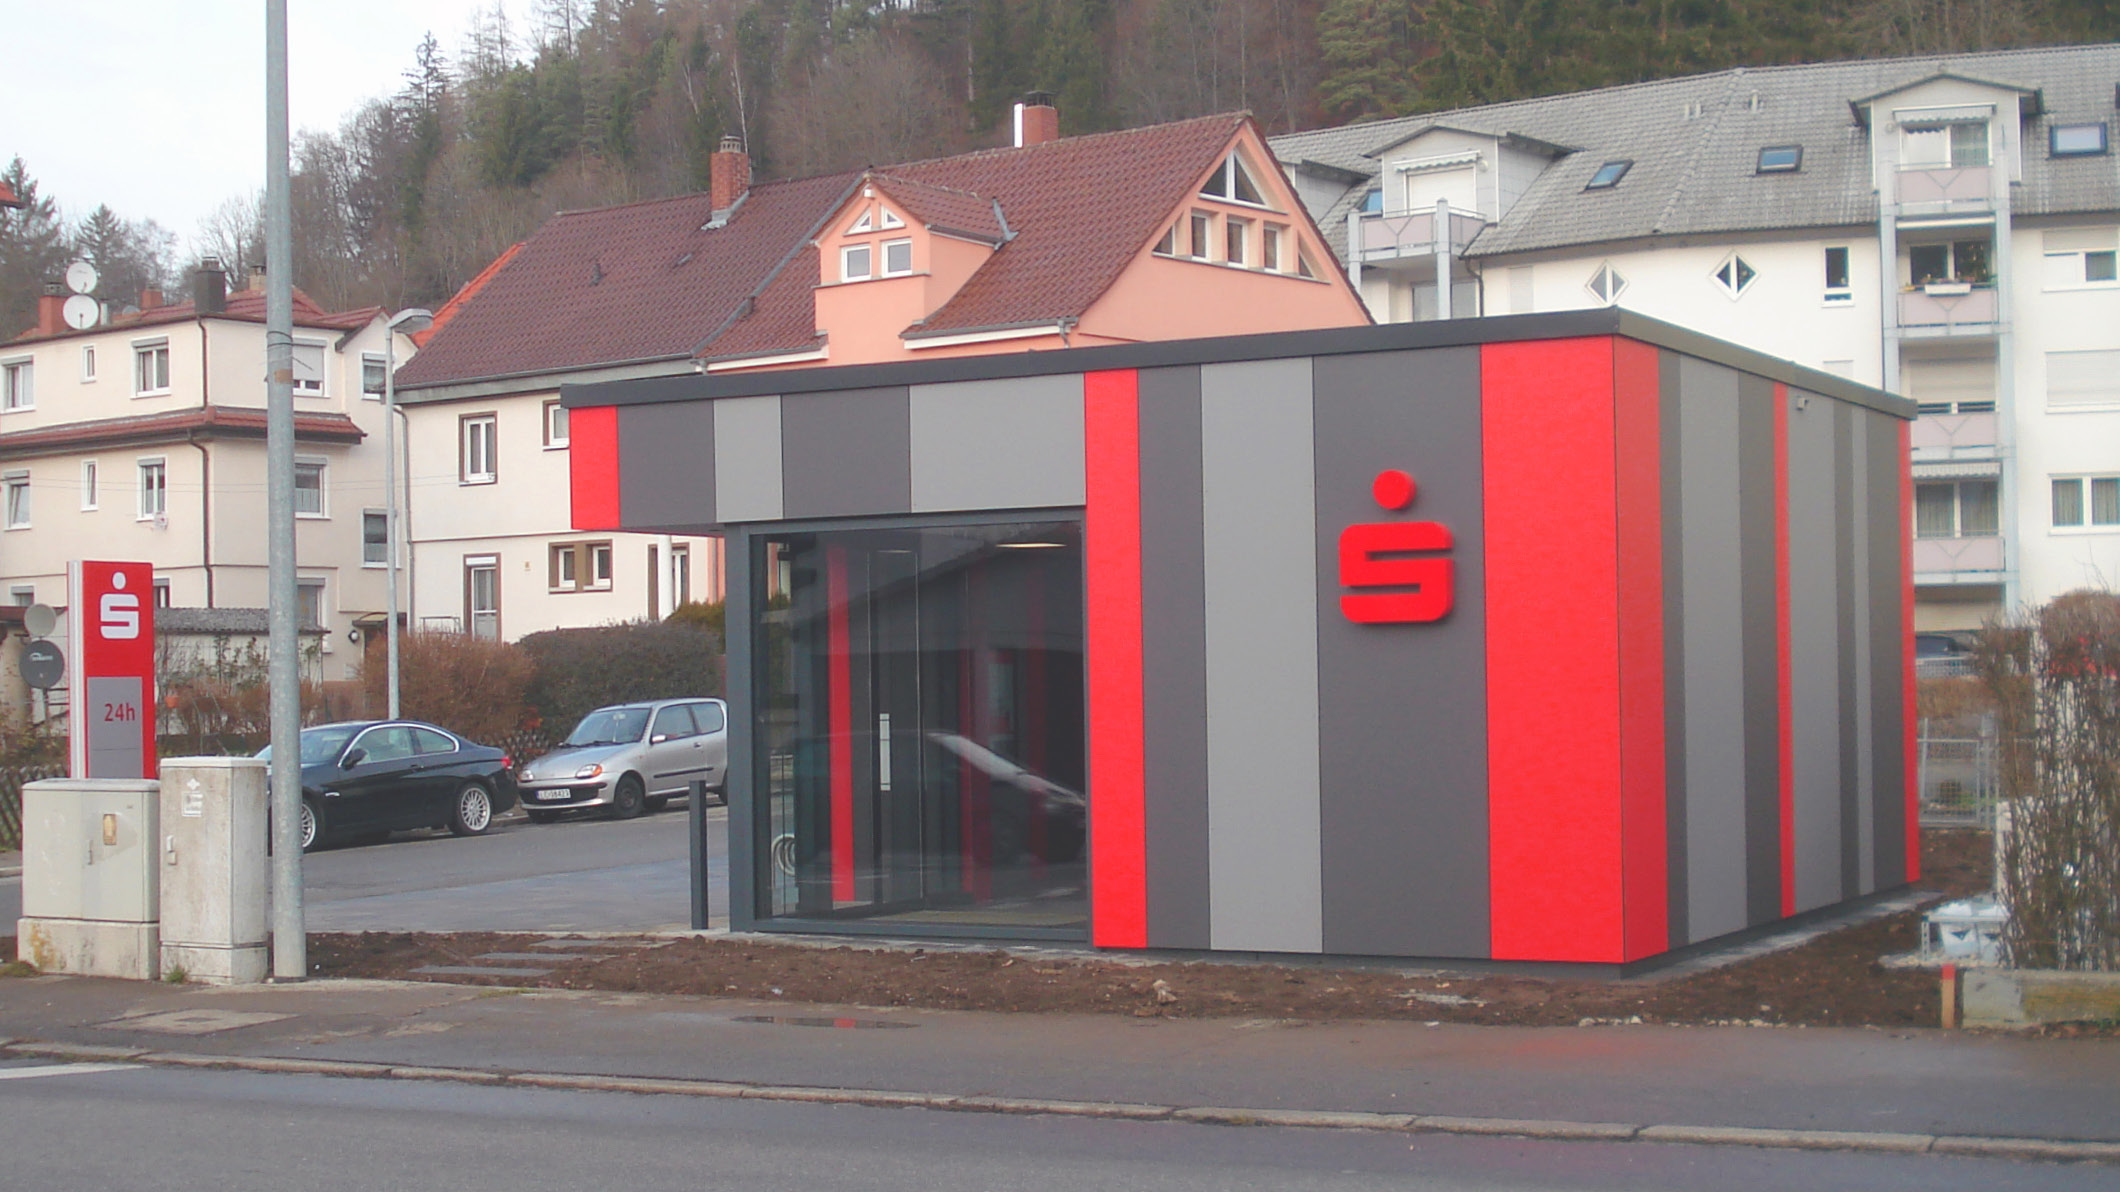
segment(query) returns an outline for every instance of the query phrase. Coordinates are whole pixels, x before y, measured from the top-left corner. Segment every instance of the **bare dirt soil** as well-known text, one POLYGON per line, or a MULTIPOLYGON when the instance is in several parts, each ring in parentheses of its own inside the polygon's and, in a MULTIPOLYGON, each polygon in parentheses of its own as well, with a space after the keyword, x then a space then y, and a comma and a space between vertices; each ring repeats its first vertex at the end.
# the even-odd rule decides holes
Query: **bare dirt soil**
MULTIPOLYGON (((1940 1018, 1940 985, 1933 971, 1883 968, 1880 958, 1917 949, 1919 912, 1905 912, 1833 932, 1811 942, 1700 971, 1604 979, 1393 969, 1200 962, 1146 963, 1041 950, 1036 956, 982 949, 883 948, 689 937, 650 944, 615 956, 564 961, 543 978, 419 975, 422 965, 471 965, 485 952, 521 952, 544 936, 496 933, 454 934, 368 933, 311 936, 309 955, 318 976, 444 980, 456 983, 703 995, 843 1005, 1187 1017, 1224 1016, 1311 1020, 1390 1019, 1496 1025, 1574 1025, 1588 1020, 1680 1024, 1744 1023, 1831 1026, 1935 1026, 1940 1018)), ((1931 830, 1924 835, 1922 888, 1943 897, 1980 892, 1988 887, 1991 845, 1985 832, 1931 830)), ((13 956, 12 940, 0 940, 0 958, 13 956)))

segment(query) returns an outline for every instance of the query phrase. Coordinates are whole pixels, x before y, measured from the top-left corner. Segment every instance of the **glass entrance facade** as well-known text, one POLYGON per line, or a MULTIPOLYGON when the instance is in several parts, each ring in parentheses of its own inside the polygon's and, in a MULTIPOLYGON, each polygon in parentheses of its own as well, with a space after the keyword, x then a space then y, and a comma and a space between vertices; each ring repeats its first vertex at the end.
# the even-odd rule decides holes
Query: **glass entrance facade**
POLYGON ((989 933, 1087 937, 1083 574, 1080 524, 1060 522, 785 532, 751 537, 754 621, 757 906, 765 919, 873 919, 910 932, 924 925, 989 933))

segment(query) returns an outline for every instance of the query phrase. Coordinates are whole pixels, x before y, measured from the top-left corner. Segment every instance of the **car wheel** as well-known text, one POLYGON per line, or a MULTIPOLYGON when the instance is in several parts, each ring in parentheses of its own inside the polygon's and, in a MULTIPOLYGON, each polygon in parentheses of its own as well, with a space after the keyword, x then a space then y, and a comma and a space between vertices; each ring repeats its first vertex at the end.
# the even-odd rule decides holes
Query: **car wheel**
POLYGON ((613 793, 612 815, 617 819, 630 819, 639 816, 644 808, 645 800, 644 787, 640 777, 628 773, 620 779, 613 793))
POLYGON ((654 796, 645 799, 645 808, 650 813, 660 813, 665 809, 669 801, 668 796, 654 796))
POLYGON ((559 819, 560 813, 554 810, 547 810, 529 809, 526 813, 530 821, 537 824, 550 824, 555 822, 559 819))
POLYGON ((300 850, 307 853, 315 848, 321 835, 322 821, 321 814, 312 802, 306 798, 301 801, 299 823, 300 850))
POLYGON ((453 804, 448 827, 454 835, 463 836, 484 834, 490 829, 493 817, 491 796, 484 786, 475 782, 469 782, 460 789, 453 804))

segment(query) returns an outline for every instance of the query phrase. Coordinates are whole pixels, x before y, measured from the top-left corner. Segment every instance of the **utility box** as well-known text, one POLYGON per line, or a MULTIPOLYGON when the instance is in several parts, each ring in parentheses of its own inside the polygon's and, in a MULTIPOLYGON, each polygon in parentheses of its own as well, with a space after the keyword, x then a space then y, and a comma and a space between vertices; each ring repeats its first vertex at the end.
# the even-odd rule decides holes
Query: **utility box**
POLYGON ((188 979, 219 985, 263 982, 268 971, 267 762, 251 758, 194 757, 163 760, 160 771, 162 843, 160 964, 163 972, 181 969, 188 979))
POLYGON ((28 783, 23 790, 23 855, 22 916, 17 926, 19 956, 43 971, 147 980, 159 976, 159 884, 155 861, 159 809, 157 782, 149 779, 54 779, 28 783))

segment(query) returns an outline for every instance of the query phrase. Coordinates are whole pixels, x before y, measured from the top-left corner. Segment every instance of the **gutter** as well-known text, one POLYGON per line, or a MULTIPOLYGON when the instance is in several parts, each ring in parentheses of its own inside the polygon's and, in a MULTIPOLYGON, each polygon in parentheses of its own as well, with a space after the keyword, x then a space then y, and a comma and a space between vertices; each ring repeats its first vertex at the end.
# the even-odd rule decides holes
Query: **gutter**
MULTIPOLYGON (((205 584, 205 608, 215 608, 215 588, 211 557, 211 495, 212 491, 210 453, 205 444, 198 440, 198 429, 187 431, 185 441, 199 451, 201 467, 201 515, 200 538, 201 563, 205 584)), ((196 320, 200 329, 201 362, 201 409, 210 408, 210 345, 206 319, 202 316, 196 320)))

